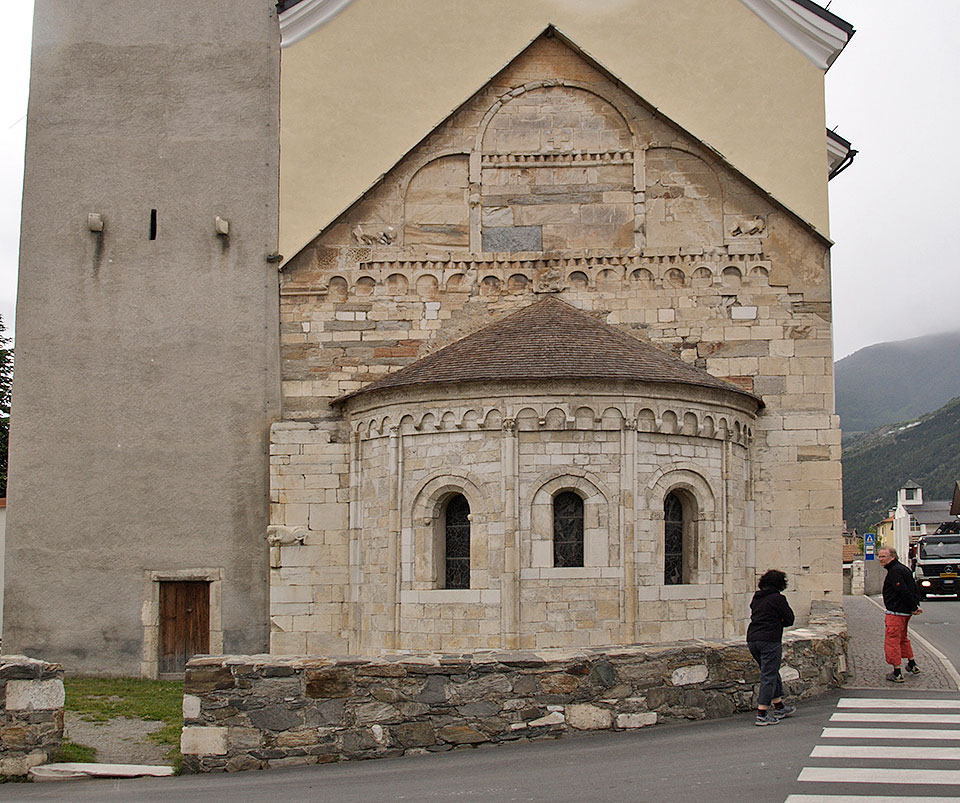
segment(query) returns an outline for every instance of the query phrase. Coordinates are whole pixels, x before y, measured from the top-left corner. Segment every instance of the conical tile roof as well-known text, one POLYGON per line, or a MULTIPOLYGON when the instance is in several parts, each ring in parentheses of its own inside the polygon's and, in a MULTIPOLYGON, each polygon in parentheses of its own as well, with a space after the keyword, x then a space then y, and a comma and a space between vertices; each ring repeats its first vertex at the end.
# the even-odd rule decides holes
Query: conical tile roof
POLYGON ((484 381, 592 379, 687 384, 733 391, 759 401, 757 397, 728 382, 724 381, 555 298, 548 296, 353 393, 341 397, 338 401, 371 391, 409 386, 484 381))

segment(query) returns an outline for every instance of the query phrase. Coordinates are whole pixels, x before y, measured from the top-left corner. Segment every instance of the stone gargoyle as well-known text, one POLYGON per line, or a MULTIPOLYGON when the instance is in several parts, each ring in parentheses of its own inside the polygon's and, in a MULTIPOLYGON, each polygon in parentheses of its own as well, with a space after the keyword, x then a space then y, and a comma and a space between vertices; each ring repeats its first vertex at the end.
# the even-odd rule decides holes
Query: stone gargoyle
POLYGON ((267 529, 267 542, 272 547, 300 545, 304 544, 307 533, 306 527, 290 527, 283 525, 269 525, 267 529))

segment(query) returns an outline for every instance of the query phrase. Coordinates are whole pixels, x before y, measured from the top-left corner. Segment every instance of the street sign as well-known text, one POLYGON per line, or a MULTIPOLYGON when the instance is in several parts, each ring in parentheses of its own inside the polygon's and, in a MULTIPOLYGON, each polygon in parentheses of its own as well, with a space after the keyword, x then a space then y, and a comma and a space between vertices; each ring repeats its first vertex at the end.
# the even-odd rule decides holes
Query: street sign
POLYGON ((875 560, 875 533, 866 533, 864 536, 864 554, 865 560, 875 560))

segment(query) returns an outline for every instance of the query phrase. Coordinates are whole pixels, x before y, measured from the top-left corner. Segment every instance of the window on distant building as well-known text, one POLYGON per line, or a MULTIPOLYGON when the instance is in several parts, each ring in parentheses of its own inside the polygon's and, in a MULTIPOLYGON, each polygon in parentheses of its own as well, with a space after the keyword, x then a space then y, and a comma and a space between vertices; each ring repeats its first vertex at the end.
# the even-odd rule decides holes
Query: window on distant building
POLYGON ((910 532, 912 533, 921 532, 921 526, 915 517, 911 516, 910 519, 910 532))
POLYGON ((916 489, 912 488, 906 488, 905 491, 905 500, 914 500, 916 497, 916 489))

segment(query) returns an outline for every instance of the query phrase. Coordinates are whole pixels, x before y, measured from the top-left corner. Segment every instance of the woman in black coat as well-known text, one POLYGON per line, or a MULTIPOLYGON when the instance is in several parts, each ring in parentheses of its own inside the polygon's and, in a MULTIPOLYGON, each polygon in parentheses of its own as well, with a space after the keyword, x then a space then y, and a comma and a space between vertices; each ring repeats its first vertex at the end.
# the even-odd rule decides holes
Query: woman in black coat
POLYGON ((779 671, 782 657, 782 629, 794 624, 794 614, 782 592, 787 588, 787 578, 785 572, 770 569, 760 578, 757 590, 751 602, 751 621, 747 631, 747 645, 753 657, 760 667, 761 677, 758 698, 758 708, 755 722, 757 726, 777 724, 782 718, 794 714, 797 708, 783 704, 783 689, 779 671))

